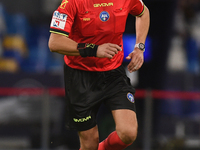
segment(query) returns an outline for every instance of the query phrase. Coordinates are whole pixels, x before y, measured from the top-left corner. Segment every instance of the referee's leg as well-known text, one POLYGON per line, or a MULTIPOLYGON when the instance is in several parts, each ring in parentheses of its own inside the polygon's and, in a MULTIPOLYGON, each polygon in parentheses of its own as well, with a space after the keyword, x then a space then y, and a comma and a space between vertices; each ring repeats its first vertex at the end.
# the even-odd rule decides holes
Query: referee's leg
POLYGON ((137 121, 136 114, 134 111, 127 109, 121 109, 117 110, 114 110, 112 111, 113 117, 115 121, 116 125, 116 131, 112 132, 106 139, 99 144, 99 146, 98 150, 122 150, 126 148, 128 146, 132 144, 135 140, 137 136, 137 130, 138 126, 137 121))
POLYGON ((88 130, 84 131, 82 131, 78 132, 80 141, 81 149, 82 150, 96 150, 98 149, 99 141, 99 136, 97 124, 96 126, 88 130))
POLYGON ((137 120, 136 113, 134 111, 126 109, 120 109, 118 110, 113 110, 112 113, 113 117, 115 121, 116 127, 116 131, 120 139, 126 144, 132 144, 135 140, 137 136, 138 125, 137 120))

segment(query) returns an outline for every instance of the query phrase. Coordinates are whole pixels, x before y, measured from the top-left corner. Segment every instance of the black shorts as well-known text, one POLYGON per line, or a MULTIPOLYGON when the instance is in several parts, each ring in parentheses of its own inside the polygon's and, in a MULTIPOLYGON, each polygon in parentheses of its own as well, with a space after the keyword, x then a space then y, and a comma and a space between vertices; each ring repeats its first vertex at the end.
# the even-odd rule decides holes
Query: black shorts
POLYGON ((124 67, 122 65, 114 70, 102 72, 95 72, 79 70, 71 68, 65 64, 64 69, 65 84, 66 100, 66 119, 67 127, 80 131, 88 130, 96 126, 96 117, 99 107, 103 102, 110 110, 125 109, 129 109, 135 111, 135 103, 134 96, 135 90, 130 83, 130 79, 126 75, 124 67))

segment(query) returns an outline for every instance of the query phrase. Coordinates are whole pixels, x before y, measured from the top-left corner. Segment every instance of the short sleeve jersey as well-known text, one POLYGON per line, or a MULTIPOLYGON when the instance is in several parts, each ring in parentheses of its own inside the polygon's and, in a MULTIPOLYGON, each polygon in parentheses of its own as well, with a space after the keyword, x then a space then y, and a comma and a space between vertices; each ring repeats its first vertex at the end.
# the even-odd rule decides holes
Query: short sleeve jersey
MULTIPOLYGON (((53 14, 51 23, 50 28, 50 32, 54 33, 61 34, 70 38, 78 43, 92 43, 98 45, 106 43, 111 43, 121 45, 123 46, 122 36, 124 31, 125 31, 126 21, 129 13, 135 16, 139 16, 143 14, 145 8, 142 0, 112 0, 107 2, 100 0, 63 0, 61 4, 58 8, 53 14)), ((72 68, 89 71, 107 71, 115 69, 121 65, 123 61, 124 55, 123 50, 118 52, 112 59, 107 58, 89 57, 73 56, 69 56, 65 55, 64 58, 65 63, 72 68)))

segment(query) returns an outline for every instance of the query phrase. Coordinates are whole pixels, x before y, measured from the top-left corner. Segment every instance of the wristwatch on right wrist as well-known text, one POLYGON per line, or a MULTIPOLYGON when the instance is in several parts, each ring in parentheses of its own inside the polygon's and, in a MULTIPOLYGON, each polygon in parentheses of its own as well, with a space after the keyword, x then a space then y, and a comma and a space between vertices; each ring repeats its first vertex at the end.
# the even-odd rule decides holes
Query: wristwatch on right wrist
POLYGON ((135 49, 137 47, 138 48, 144 52, 145 50, 145 45, 142 43, 138 43, 136 44, 135 45, 135 49))

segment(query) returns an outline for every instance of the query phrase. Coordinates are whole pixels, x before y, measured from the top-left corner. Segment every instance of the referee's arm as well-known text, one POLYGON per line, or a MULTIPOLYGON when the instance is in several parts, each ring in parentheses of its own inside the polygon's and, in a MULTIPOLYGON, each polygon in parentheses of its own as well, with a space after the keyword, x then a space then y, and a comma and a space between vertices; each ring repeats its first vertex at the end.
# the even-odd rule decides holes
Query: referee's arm
MULTIPOLYGON (((145 44, 146 39, 148 32, 150 24, 150 15, 149 10, 144 4, 144 13, 142 15, 138 16, 136 16, 136 44, 139 43, 143 43, 145 44)), ((127 67, 128 67, 128 71, 131 72, 136 71, 141 68, 142 65, 144 61, 144 54, 143 56, 144 51, 139 50, 141 49, 135 48, 134 49, 126 58, 126 59, 131 60, 127 67)))
MULTIPOLYGON (((64 35, 55 33, 51 33, 49 40, 49 43, 48 43, 50 51, 52 52, 56 52, 64 55, 73 56, 80 56, 80 53, 78 49, 77 50, 78 43, 64 35)), ((108 58, 112 59, 114 55, 118 53, 118 51, 122 51, 121 47, 116 44, 108 43, 104 43, 106 44, 99 45, 97 52, 96 57, 103 58, 108 58)))
POLYGON ((149 30, 150 22, 150 13, 148 8, 144 5, 145 8, 143 9, 145 10, 143 14, 140 16, 136 16, 136 43, 145 43, 147 35, 149 30))
POLYGON ((78 43, 74 41, 66 36, 60 34, 52 33, 51 34, 49 39, 49 43, 48 43, 50 51, 52 52, 56 52, 62 54, 72 56, 79 56, 80 54, 77 48, 78 43))

